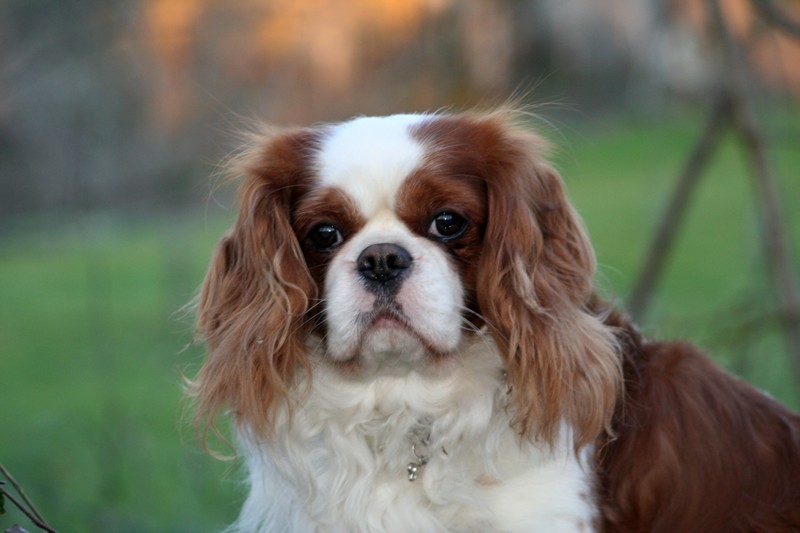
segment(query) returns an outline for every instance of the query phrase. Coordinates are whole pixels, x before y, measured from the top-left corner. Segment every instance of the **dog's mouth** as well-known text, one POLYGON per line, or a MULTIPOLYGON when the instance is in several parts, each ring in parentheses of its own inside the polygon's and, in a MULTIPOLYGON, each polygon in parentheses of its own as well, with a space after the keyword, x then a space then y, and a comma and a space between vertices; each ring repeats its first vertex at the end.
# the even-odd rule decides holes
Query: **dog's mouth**
POLYGON ((337 364, 351 372, 360 373, 369 372, 389 373, 406 372, 413 369, 427 368, 432 365, 441 366, 441 362, 448 359, 453 351, 438 346, 435 340, 428 337, 415 326, 413 320, 396 305, 381 305, 360 317, 358 321, 360 325, 357 342, 349 355, 338 360, 337 364))
POLYGON ((414 333, 413 328, 409 325, 409 320, 402 311, 395 305, 383 305, 362 317, 362 323, 365 324, 364 328, 365 333, 371 330, 376 330, 381 328, 406 330, 410 333, 414 333))
POLYGON ((395 306, 382 306, 363 317, 361 348, 362 354, 366 351, 365 355, 380 355, 384 353, 389 356, 403 357, 409 355, 407 352, 417 352, 419 345, 423 347, 427 344, 424 337, 412 326, 408 317, 399 309, 395 306))

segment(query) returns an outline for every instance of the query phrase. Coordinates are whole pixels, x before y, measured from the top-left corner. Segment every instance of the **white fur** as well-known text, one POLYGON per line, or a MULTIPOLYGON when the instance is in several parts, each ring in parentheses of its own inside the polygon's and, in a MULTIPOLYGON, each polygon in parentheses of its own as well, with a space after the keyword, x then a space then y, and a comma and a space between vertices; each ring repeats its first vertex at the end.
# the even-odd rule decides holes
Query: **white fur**
POLYGON ((463 289, 456 273, 446 257, 428 240, 414 235, 388 213, 381 211, 381 215, 346 243, 333 259, 326 280, 326 320, 328 328, 326 339, 330 356, 339 360, 350 359, 358 346, 362 346, 362 363, 405 362, 412 364, 423 356, 422 347, 416 337, 401 329, 364 331, 361 316, 374 308, 375 296, 361 282, 355 267, 358 256, 368 245, 387 242, 398 244, 410 252, 414 260, 409 276, 403 283, 395 298, 403 311, 408 324, 417 334, 440 352, 451 352, 457 348, 462 332, 461 306, 463 289))
POLYGON ((589 448, 576 457, 570 430, 564 426, 554 447, 520 439, 513 428, 504 373, 497 349, 487 334, 465 335, 462 313, 464 287, 442 246, 412 232, 392 211, 404 178, 423 162, 425 151, 408 130, 425 117, 402 115, 382 119, 363 118, 331 128, 322 144, 315 163, 320 187, 337 187, 350 196, 368 223, 334 252, 326 277, 325 300, 326 339, 308 339, 314 367, 308 392, 299 384, 292 418, 280 417, 271 442, 255 441, 245 430, 239 435, 249 473, 250 492, 233 532, 487 532, 591 532, 596 516, 588 468, 589 448), (368 245, 388 242, 404 247, 414 260, 394 299, 406 322, 403 328, 389 321, 373 328, 359 319, 372 311, 378 299, 360 279, 355 262, 368 245), (421 454, 429 459, 414 482, 407 480, 407 468, 421 454), (359 358, 362 371, 348 375, 330 363, 359 358), (430 349, 445 358, 430 358, 430 349))
POLYGON ((411 128, 430 117, 429 115, 394 115, 387 117, 361 117, 331 128, 323 142, 318 154, 316 164, 321 186, 339 187, 353 198, 367 217, 372 218, 380 209, 391 208, 398 189, 410 172, 422 163, 425 149, 411 136, 411 128))
MULTIPOLYGON (((590 480, 572 451, 570 433, 565 428, 555 449, 519 441, 510 425, 502 368, 489 338, 465 346, 459 366, 446 376, 428 376, 413 371, 404 376, 387 376, 365 380, 345 377, 323 365, 316 367, 311 391, 299 405, 291 424, 283 418, 276 431, 277 439, 268 445, 240 436, 250 475, 251 490, 240 517, 230 531, 253 532, 487 532, 590 532, 596 514, 589 498, 590 480), (406 466, 416 460, 410 449, 418 434, 430 432, 429 461, 415 482, 407 480, 406 466)), ((582 464, 589 458, 587 449, 582 464)))

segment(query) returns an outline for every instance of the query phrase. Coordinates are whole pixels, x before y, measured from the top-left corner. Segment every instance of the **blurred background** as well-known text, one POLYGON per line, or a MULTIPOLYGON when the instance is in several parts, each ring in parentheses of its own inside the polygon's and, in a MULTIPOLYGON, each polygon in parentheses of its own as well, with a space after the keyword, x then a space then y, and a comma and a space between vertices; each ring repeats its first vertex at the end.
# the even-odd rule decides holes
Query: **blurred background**
MULTIPOLYGON (((192 345, 192 316, 181 308, 194 297, 216 240, 235 217, 233 189, 215 185, 220 163, 236 147, 237 133, 256 121, 302 125, 366 114, 489 107, 515 97, 536 106, 536 127, 559 147, 556 163, 597 247, 599 285, 624 307, 636 286, 675 187, 719 109, 726 118, 679 216, 664 225, 676 231, 672 246, 658 245, 666 254, 646 307, 637 311, 645 330, 659 337, 688 337, 707 349, 721 364, 796 409, 800 404, 800 356, 790 334, 800 241, 800 3, 796 0, 720 0, 720 18, 712 0, 1 0, 0 5, 0 462, 14 475, 53 527, 62 531, 214 532, 234 518, 243 496, 237 463, 213 460, 196 441, 181 391, 183 376, 192 376, 203 356, 202 347, 192 345), (753 144, 769 164, 774 203, 764 202, 764 189, 754 177, 753 144), (771 250, 770 220, 779 222, 783 278, 771 250), (758 126, 757 143, 742 144, 742 116, 758 126), (728 102, 732 85, 736 106, 715 107, 715 102, 728 102)), ((7 502, 0 529, 17 522, 34 532, 36 528, 7 502)))

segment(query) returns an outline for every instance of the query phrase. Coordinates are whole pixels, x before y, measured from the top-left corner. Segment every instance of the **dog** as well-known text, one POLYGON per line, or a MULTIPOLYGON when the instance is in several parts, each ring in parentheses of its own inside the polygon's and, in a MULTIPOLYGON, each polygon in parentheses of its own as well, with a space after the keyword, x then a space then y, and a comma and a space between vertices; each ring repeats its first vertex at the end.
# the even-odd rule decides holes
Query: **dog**
POLYGON ((224 409, 233 420, 239 450, 248 471, 249 494, 231 531, 252 532, 779 532, 800 531, 800 418, 766 395, 722 370, 691 344, 646 339, 627 318, 599 296, 594 284, 595 256, 582 222, 567 198, 560 176, 548 162, 548 144, 525 126, 519 112, 500 110, 486 113, 418 114, 355 118, 344 123, 257 133, 231 164, 242 178, 238 218, 216 249, 198 299, 198 331, 209 353, 192 384, 198 424, 207 431, 224 409))

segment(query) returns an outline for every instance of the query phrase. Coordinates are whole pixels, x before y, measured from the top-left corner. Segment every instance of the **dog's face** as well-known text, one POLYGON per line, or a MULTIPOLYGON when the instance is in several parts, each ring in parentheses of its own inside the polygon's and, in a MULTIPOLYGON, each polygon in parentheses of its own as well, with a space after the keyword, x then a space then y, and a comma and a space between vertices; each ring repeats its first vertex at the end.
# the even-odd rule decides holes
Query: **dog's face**
POLYGON ((342 369, 357 374, 438 367, 452 359, 480 320, 475 297, 475 277, 486 224, 486 185, 479 177, 454 173, 437 162, 425 140, 424 118, 417 116, 396 116, 387 118, 361 118, 323 132, 311 163, 317 176, 308 191, 297 200, 291 223, 320 297, 316 332, 324 339, 324 357, 342 369))
POLYGON ((415 372, 438 375, 459 364, 459 355, 470 342, 485 342, 478 331, 485 326, 505 366, 520 432, 551 438, 564 417, 582 434, 596 434, 610 415, 620 374, 610 336, 586 308, 593 292, 594 255, 579 220, 564 195, 560 179, 543 158, 544 142, 513 124, 506 113, 486 115, 402 115, 380 118, 361 118, 337 125, 281 132, 258 138, 239 163, 245 177, 237 226, 221 242, 200 296, 199 327, 211 353, 196 382, 201 414, 212 416, 221 405, 232 406, 239 422, 268 435, 275 411, 284 407, 300 379, 312 379, 314 364, 325 364, 364 380, 376 375, 415 372))

